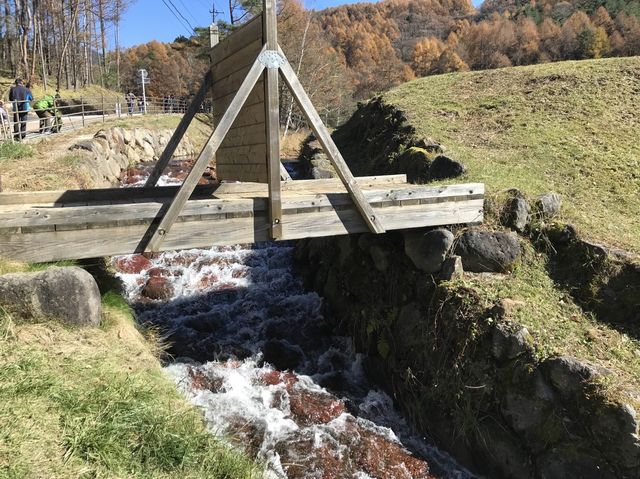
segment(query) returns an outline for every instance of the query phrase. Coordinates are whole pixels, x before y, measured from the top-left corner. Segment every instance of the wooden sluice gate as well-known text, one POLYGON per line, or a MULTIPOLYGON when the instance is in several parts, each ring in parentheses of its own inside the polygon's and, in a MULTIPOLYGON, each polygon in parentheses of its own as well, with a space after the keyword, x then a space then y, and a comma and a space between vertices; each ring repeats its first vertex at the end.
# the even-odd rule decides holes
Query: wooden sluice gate
POLYGON ((408 184, 404 175, 354 178, 277 42, 275 0, 264 0, 264 12, 214 46, 211 51, 212 67, 143 188, 123 188, 46 192, 0 193, 0 257, 31 262, 38 262, 267 241, 370 232, 443 225, 477 223, 483 220, 484 184, 433 186, 408 184), (291 180, 280 161, 278 80, 281 75, 339 176, 335 179, 313 180, 291 180), (210 94, 213 100, 215 128, 183 183, 179 186, 157 187, 157 182, 202 102, 210 94), (220 185, 197 185, 205 169, 215 159, 220 185))

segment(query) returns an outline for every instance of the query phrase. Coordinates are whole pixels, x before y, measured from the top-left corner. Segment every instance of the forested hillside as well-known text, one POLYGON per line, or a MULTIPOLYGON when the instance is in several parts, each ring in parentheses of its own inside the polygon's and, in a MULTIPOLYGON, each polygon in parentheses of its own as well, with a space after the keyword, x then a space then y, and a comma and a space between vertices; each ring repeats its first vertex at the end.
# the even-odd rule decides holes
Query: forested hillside
POLYGON ((421 76, 446 72, 485 69, 568 60, 596 58, 611 56, 628 56, 640 54, 640 5, 637 1, 607 0, 539 1, 487 0, 477 12, 468 0, 386 0, 379 3, 346 5, 318 12, 318 19, 333 46, 342 56, 352 75, 356 97, 363 98, 409 79, 412 75, 421 76))

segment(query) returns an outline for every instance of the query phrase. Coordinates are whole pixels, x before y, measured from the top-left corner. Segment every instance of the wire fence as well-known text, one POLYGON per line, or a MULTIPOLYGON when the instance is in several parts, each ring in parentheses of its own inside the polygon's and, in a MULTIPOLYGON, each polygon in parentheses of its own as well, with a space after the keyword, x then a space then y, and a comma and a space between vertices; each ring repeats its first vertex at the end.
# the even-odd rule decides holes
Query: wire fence
MULTIPOLYGON (((105 122, 109 119, 146 115, 181 114, 185 112, 191 100, 187 99, 170 97, 147 97, 145 102, 142 97, 131 99, 120 96, 101 96, 97 97, 82 97, 74 99, 56 99, 53 106, 38 109, 34 107, 38 101, 31 101, 28 105, 11 102, 6 105, 7 118, 0 112, 0 141, 19 141, 26 138, 33 138, 44 135, 82 128, 93 123, 105 122)), ((201 112, 211 112, 211 106, 209 102, 204 102, 200 108, 201 112)))

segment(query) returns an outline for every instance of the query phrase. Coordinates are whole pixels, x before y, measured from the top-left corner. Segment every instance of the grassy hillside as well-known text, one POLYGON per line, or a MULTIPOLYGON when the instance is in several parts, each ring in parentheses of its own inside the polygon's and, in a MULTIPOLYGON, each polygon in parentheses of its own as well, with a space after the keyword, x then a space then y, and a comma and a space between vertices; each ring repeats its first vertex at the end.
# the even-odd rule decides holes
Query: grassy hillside
POLYGON ((418 134, 434 138, 445 145, 449 154, 462 161, 468 168, 467 180, 486 182, 490 195, 514 186, 533 196, 553 189, 563 195, 565 218, 577 227, 581 235, 606 242, 639 253, 640 249, 640 113, 640 57, 569 62, 428 77, 405 84, 387 93, 383 99, 405 111, 410 123, 416 127, 418 134))
MULTIPOLYGON (((154 345, 138 331, 129 308, 119 296, 108 292, 103 299, 104 319, 101 328, 76 329, 53 322, 17 322, 0 307, 0 478, 11 478, 176 478, 247 479, 260 476, 255 466, 243 455, 228 448, 206 430, 200 414, 179 395, 170 379, 163 374, 154 352, 154 345)), ((7 262, 0 260, 0 274, 42 268, 7 262)))

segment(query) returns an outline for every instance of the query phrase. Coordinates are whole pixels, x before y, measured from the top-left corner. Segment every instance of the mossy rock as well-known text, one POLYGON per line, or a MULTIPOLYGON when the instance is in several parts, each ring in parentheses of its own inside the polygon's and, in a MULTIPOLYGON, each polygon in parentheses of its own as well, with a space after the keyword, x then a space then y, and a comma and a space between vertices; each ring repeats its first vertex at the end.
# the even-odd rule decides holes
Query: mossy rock
POLYGON ((408 181, 412 183, 416 183, 420 184, 428 182, 430 177, 429 171, 432 161, 432 157, 428 151, 422 148, 416 147, 410 147, 397 157, 394 163, 395 170, 400 173, 406 173, 408 181))

